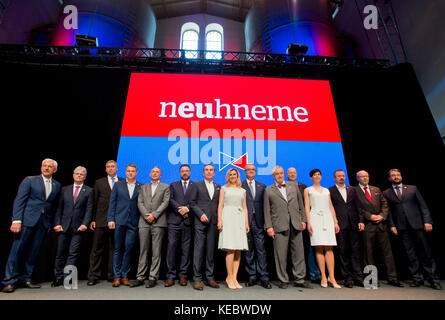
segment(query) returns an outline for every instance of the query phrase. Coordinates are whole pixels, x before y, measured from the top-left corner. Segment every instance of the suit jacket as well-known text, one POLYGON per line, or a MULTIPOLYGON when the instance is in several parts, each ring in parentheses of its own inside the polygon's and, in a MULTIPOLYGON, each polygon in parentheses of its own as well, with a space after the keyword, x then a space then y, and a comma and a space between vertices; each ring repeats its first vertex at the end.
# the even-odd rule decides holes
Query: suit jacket
POLYGON ((57 212, 56 213, 54 225, 61 225, 64 231, 67 232, 70 227, 75 231, 82 225, 88 226, 91 220, 94 202, 94 192, 92 188, 84 184, 79 192, 75 203, 73 203, 73 185, 66 186, 62 188, 57 212))
POLYGON ((246 203, 248 211, 248 219, 250 224, 255 223, 258 229, 263 229, 264 225, 264 194, 266 187, 266 185, 262 183, 255 180, 255 198, 252 194, 247 180, 242 181, 242 186, 246 191, 246 203))
POLYGON ((357 196, 356 189, 351 186, 346 186, 347 200, 345 202, 338 189, 335 185, 329 188, 332 203, 334 207, 340 230, 344 230, 349 228, 358 229, 358 222, 365 223, 364 215, 361 215, 360 206, 360 202, 357 196))
POLYGON ((388 207, 387 202, 381 191, 378 187, 370 186, 368 184, 371 197, 374 203, 371 203, 362 190, 359 185, 355 187, 358 198, 360 202, 360 212, 363 216, 366 224, 366 229, 370 230, 375 229, 386 230, 386 221, 388 218, 388 207), (372 222, 370 219, 371 215, 380 215, 385 219, 379 223, 372 222))
POLYGON ((303 198, 295 183, 287 183, 286 188, 287 202, 275 184, 267 187, 264 194, 264 211, 265 225, 266 229, 272 227, 275 232, 279 232, 288 231, 290 228, 290 224, 292 224, 293 228, 297 230, 302 230, 301 223, 307 221, 303 202, 303 198))
POLYGON ((146 184, 142 186, 138 196, 138 207, 140 215, 139 222, 139 228, 148 227, 150 226, 150 224, 146 222, 145 218, 147 213, 152 213, 155 218, 155 222, 151 225, 159 227, 167 227, 167 220, 165 212, 169 204, 170 196, 170 189, 168 185, 164 183, 160 182, 159 183, 152 198, 152 184, 150 183, 146 184))
POLYGON ((190 225, 193 218, 191 203, 196 196, 197 191, 196 187, 196 183, 190 180, 187 189, 185 196, 181 179, 180 181, 174 182, 170 185, 170 200, 169 207, 167 213, 167 223, 174 225, 179 225, 183 220, 185 225, 190 225), (188 218, 184 218, 178 211, 179 206, 184 206, 189 209, 188 218))
POLYGON ((433 223, 431 215, 427 206, 416 186, 402 184, 402 195, 401 199, 398 198, 392 186, 383 192, 384 195, 388 202, 389 208, 389 214, 388 223, 390 227, 395 227, 401 230, 406 230, 407 228, 406 221, 414 229, 423 229, 425 223, 433 223))
POLYGON ((44 217, 43 223, 46 229, 51 226, 56 208, 58 197, 61 187, 60 183, 52 179, 52 190, 47 200, 46 198, 44 182, 41 174, 36 176, 28 176, 20 184, 13 206, 13 221, 21 220, 23 226, 30 227, 34 227, 37 223, 42 214, 44 217))
MULTIPOLYGON (((111 189, 106 176, 97 180, 96 181, 94 187, 94 204, 92 220, 96 222, 96 227, 107 227, 107 218, 108 212, 111 193, 111 189)), ((125 181, 125 179, 118 177, 118 181, 125 181)))
POLYGON ((219 194, 221 187, 218 183, 213 182, 214 188, 214 194, 211 200, 204 180, 203 180, 196 183, 196 195, 192 201, 191 206, 193 211, 196 216, 195 221, 195 226, 197 225, 199 226, 203 224, 200 220, 201 216, 205 213, 210 223, 217 224, 217 213, 219 198, 219 194))
POLYGON ((115 222, 116 225, 137 228, 139 219, 138 200, 139 192, 142 186, 142 183, 136 181, 135 188, 131 199, 130 197, 126 181, 119 181, 115 183, 110 197, 110 201, 107 222, 115 222))

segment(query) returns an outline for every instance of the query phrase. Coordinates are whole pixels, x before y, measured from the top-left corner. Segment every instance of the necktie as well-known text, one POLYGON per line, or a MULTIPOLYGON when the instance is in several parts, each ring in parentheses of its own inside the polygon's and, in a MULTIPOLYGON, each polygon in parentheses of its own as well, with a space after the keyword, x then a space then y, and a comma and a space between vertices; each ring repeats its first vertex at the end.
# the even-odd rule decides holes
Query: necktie
POLYGON ((402 196, 400 189, 400 186, 397 186, 395 187, 396 189, 397 196, 400 200, 402 196))
POLYGON ((184 196, 186 194, 187 188, 187 181, 183 181, 183 188, 184 196))
POLYGON ((50 181, 49 179, 45 179, 45 195, 47 200, 51 192, 51 186, 50 181))
POLYGON ((286 184, 284 183, 280 185, 279 184, 279 188, 286 187, 286 184))
POLYGON ((368 187, 364 187, 365 193, 370 202, 373 204, 372 198, 368 190, 368 187))
POLYGON ((113 189, 115 182, 115 177, 112 177, 111 180, 111 189, 113 189))
POLYGON ((249 181, 249 185, 251 193, 252 193, 252 197, 255 198, 255 193, 253 187, 253 182, 251 181, 249 181))
POLYGON ((76 189, 75 190, 73 198, 73 203, 74 205, 76 201, 78 196, 80 186, 75 186, 76 189))

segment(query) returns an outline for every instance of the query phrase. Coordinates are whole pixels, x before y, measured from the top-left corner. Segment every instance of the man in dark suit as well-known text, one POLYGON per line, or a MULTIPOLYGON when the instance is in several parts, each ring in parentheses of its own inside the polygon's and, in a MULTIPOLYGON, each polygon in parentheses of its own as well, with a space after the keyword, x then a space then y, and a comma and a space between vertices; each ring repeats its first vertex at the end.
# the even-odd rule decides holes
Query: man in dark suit
MULTIPOLYGON (((303 232, 303 242, 305 253, 305 257, 309 276, 311 281, 320 281, 320 271, 316 262, 315 259, 314 251, 311 245, 310 238, 310 234, 306 228, 303 232)), ((306 185, 297 181, 297 172, 295 168, 292 167, 287 169, 286 175, 290 183, 295 183, 297 186, 300 192, 303 197, 303 205, 304 203, 304 191, 307 187, 306 185)))
POLYGON ((363 215, 365 221, 364 238, 365 264, 376 266, 374 255, 377 243, 380 248, 386 268, 388 284, 397 287, 404 287, 397 279, 397 274, 390 242, 388 228, 386 222, 388 218, 388 208, 387 201, 378 187, 369 186, 369 173, 363 170, 356 173, 356 178, 359 184, 355 189, 360 203, 360 214, 363 215))
POLYGON ((167 278, 164 284, 165 288, 173 285, 177 274, 179 277, 179 283, 182 287, 187 285, 187 276, 190 263, 190 251, 192 226, 191 201, 196 197, 196 184, 190 180, 191 171, 189 165, 185 164, 180 166, 180 181, 174 182, 170 185, 170 201, 167 213, 167 229, 168 235, 167 258, 167 278), (180 263, 179 270, 177 273, 177 249, 179 244, 180 246, 180 263))
POLYGON ((204 180, 196 183, 196 196, 191 205, 195 215, 194 224, 195 229, 193 270, 194 274, 193 279, 193 288, 197 290, 203 290, 202 283, 202 268, 203 262, 205 259, 205 268, 206 280, 205 284, 213 288, 220 288, 214 279, 214 255, 217 239, 217 211, 219 198, 219 194, 221 186, 212 181, 215 174, 215 169, 213 165, 208 164, 204 166, 204 180))
POLYGON ((32 283, 31 278, 35 263, 36 258, 45 235, 51 226, 61 185, 51 177, 57 170, 57 162, 51 159, 46 159, 42 161, 41 170, 42 175, 34 176, 29 176, 24 179, 20 185, 14 202, 13 211, 13 219, 10 229, 14 234, 14 238, 10 254, 7 261, 4 279, 2 283, 5 286, 2 291, 6 293, 14 292, 21 281, 26 288, 40 288, 40 286, 32 283))
POLYGON ((246 284, 247 287, 255 285, 257 282, 257 274, 259 275, 262 286, 267 289, 271 289, 272 287, 269 279, 269 275, 267 269, 267 263, 265 245, 264 214, 263 207, 264 203, 264 193, 266 186, 262 183, 255 180, 256 168, 254 164, 247 164, 244 170, 246 175, 246 180, 242 181, 242 186, 246 191, 246 203, 248 211, 248 218, 250 231, 247 235, 249 249, 245 254, 246 263, 245 267, 250 279, 246 284))
POLYGON ((433 228, 433 223, 431 215, 427 206, 417 187, 413 185, 402 184, 402 177, 400 169, 391 169, 388 173, 388 180, 392 183, 392 187, 389 188, 383 193, 388 202, 389 208, 389 218, 388 220, 391 232, 400 236, 407 254, 409 262, 409 270, 413 278, 412 287, 418 287, 423 285, 424 281, 414 243, 418 242, 421 252, 420 256, 424 272, 427 274, 428 280, 432 288, 438 290, 442 290, 436 271, 436 266, 427 237, 426 232, 431 232, 433 228))
POLYGON ((305 288, 313 288, 310 284, 304 281, 306 270, 303 245, 302 232, 306 227, 306 216, 303 203, 303 197, 300 192, 295 183, 284 183, 284 169, 279 166, 275 166, 272 171, 275 183, 267 187, 264 194, 264 211, 265 225, 267 233, 273 240, 277 276, 280 281, 279 287, 283 289, 287 289, 289 284, 289 277, 287 271, 287 264, 288 250, 290 245, 292 264, 292 271, 295 279, 294 286, 305 288))
POLYGON ((93 189, 83 184, 86 178, 87 172, 86 168, 80 166, 74 169, 73 176, 74 184, 67 186, 62 189, 57 212, 55 218, 55 225, 54 229, 58 234, 58 244, 55 267, 55 279, 52 284, 52 287, 57 287, 63 285, 64 271, 65 266, 76 266, 80 252, 81 241, 84 233, 86 231, 91 220, 94 201, 93 189))
POLYGON ((118 181, 114 186, 111 194, 108 215, 108 228, 115 230, 113 267, 114 271, 114 279, 112 285, 114 287, 119 287, 121 283, 126 286, 130 286, 131 282, 128 279, 128 275, 131 265, 131 256, 134 244, 136 240, 138 231, 139 212, 138 207, 138 197, 142 184, 136 181, 137 167, 135 164, 128 164, 126 167, 126 181, 118 181))
POLYGON ((136 279, 130 287, 136 287, 144 284, 149 265, 148 262, 148 255, 150 251, 152 252, 151 259, 151 264, 146 288, 151 288, 156 286, 160 271, 162 243, 167 225, 167 221, 165 211, 169 204, 170 194, 170 190, 167 184, 160 182, 161 175, 161 169, 155 165, 150 171, 151 182, 142 186, 141 190, 138 197, 138 206, 140 215, 139 220, 139 238, 140 248, 138 268, 136 279))
POLYGON ((94 231, 92 248, 90 256, 90 264, 88 274, 88 280, 87 285, 90 286, 97 284, 101 276, 101 266, 104 255, 104 250, 108 242, 108 280, 113 281, 114 276, 113 267, 114 245, 114 231, 109 229, 107 225, 107 220, 110 197, 114 184, 118 181, 123 181, 124 179, 117 177, 116 173, 118 169, 116 161, 110 160, 106 162, 105 169, 108 176, 96 180, 94 187, 94 204, 92 221, 89 228, 94 231))
POLYGON ((335 185, 329 188, 332 203, 334 207, 340 230, 337 235, 340 263, 340 269, 345 282, 344 286, 350 288, 354 285, 363 287, 363 279, 362 270, 360 262, 359 232, 364 230, 364 218, 360 213, 360 203, 356 193, 356 188, 345 185, 345 172, 342 170, 335 170, 334 175, 335 185))

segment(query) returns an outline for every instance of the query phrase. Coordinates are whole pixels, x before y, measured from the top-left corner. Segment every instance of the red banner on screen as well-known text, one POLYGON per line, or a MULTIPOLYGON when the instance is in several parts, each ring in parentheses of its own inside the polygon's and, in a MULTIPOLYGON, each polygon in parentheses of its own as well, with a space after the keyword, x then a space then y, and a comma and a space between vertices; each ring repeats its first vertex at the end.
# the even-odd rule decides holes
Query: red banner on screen
POLYGON ((222 138, 225 130, 266 129, 276 129, 276 140, 341 142, 329 81, 290 79, 283 79, 216 75, 158 74, 132 74, 131 78, 121 136, 162 137, 168 137, 173 129, 182 129, 187 137, 196 138, 203 130, 210 129, 217 130, 222 138), (194 130, 192 124, 199 122, 199 130, 194 130))

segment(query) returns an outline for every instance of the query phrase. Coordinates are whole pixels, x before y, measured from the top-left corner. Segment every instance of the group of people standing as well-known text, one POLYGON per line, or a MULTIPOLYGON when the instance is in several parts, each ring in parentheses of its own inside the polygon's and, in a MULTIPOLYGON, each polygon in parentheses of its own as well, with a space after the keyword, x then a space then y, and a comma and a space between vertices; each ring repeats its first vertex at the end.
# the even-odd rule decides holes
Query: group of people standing
POLYGON ((375 253, 379 248, 386 268, 388 284, 399 287, 403 286, 398 279, 389 238, 389 230, 401 238, 407 253, 413 288, 424 284, 422 269, 433 289, 442 289, 437 276, 435 262, 425 233, 432 231, 432 218, 424 201, 416 187, 403 184, 400 169, 391 169, 387 177, 393 186, 382 193, 379 188, 370 185, 367 171, 359 171, 356 176, 359 183, 357 187, 346 186, 344 170, 334 171, 335 185, 328 189, 321 187, 321 170, 315 169, 309 173, 314 185, 309 187, 296 181, 296 168, 288 168, 286 181, 283 167, 275 166, 272 172, 275 182, 268 187, 255 179, 257 170, 253 164, 247 164, 244 170, 247 179, 242 181, 238 170, 234 168, 227 170, 225 187, 213 182, 215 168, 210 163, 204 166, 202 182, 190 181, 190 165, 184 164, 179 167, 180 180, 169 185, 161 182, 162 170, 155 165, 150 172, 151 182, 144 185, 137 181, 137 166, 131 163, 126 166, 126 179, 117 178, 117 163, 111 160, 106 163, 107 176, 96 181, 94 189, 84 185, 88 170, 80 166, 74 169, 72 185, 63 187, 51 177, 57 170, 57 162, 47 158, 42 162, 41 175, 26 177, 20 185, 14 204, 11 230, 15 236, 6 267, 3 292, 10 293, 19 287, 40 288, 31 278, 37 254, 45 234, 50 227, 59 234, 53 287, 62 286, 65 275, 64 267, 77 264, 83 235, 88 228, 94 231, 87 285, 92 286, 99 282, 105 247, 109 247, 108 277, 114 288, 123 285, 133 287, 144 285, 148 288, 156 286, 160 273, 162 243, 167 234, 167 272, 164 287, 172 287, 177 279, 180 286, 187 286, 190 263, 193 267, 192 287, 197 290, 203 290, 203 284, 213 288, 220 288, 214 277, 214 256, 216 248, 226 251, 227 288, 235 290, 243 288, 237 278, 243 250, 245 258, 245 268, 249 276, 246 286, 260 285, 268 290, 272 288, 268 271, 265 244, 266 236, 272 237, 275 265, 280 288, 285 289, 290 283, 287 267, 288 255, 290 250, 294 286, 309 289, 313 286, 306 280, 306 259, 310 269, 315 269, 312 259, 316 261, 318 270, 310 270, 311 275, 319 273, 321 287, 342 288, 335 279, 333 246, 338 246, 341 273, 346 287, 363 286, 363 275, 360 255, 359 238, 363 232, 365 265, 375 265, 375 253), (133 248, 138 238, 140 246, 138 267, 135 281, 128 280, 133 248), (420 244, 420 251, 416 251, 414 243, 420 244))

